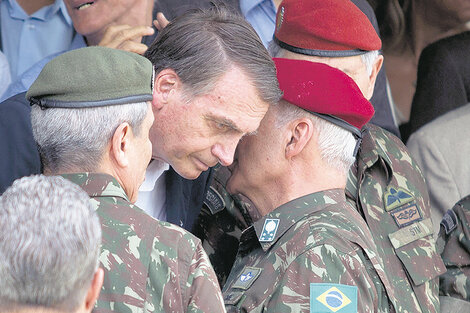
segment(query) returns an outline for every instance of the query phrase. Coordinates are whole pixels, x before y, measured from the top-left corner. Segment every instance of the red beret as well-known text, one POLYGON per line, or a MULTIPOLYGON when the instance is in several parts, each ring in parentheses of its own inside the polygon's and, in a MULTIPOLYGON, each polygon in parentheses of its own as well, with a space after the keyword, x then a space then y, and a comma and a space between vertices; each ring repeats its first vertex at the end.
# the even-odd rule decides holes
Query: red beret
POLYGON ((283 99, 292 104, 348 130, 359 136, 360 136, 360 130, 372 117, 374 113, 374 109, 372 105, 363 95, 361 91, 353 80, 348 75, 341 71, 325 64, 301 60, 297 60, 281 58, 273 58, 277 71, 277 76, 280 87, 284 94, 283 99))
POLYGON ((348 0, 283 0, 278 10, 274 40, 283 48, 296 53, 327 57, 338 57, 359 55, 371 50, 381 50, 381 41, 369 19, 358 7, 348 0))

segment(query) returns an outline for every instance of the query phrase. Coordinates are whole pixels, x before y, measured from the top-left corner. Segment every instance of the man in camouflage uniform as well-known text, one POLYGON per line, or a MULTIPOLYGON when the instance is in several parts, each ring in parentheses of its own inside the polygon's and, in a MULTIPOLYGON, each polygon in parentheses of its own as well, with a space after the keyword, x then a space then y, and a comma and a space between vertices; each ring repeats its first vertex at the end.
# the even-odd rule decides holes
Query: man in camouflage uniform
POLYGON ((224 308, 221 294, 212 268, 199 240, 186 231, 174 225, 156 220, 134 205, 140 185, 144 179, 145 171, 151 157, 151 145, 148 135, 154 119, 151 108, 153 67, 149 60, 136 54, 102 47, 88 47, 65 53, 49 62, 26 94, 32 105, 31 117, 33 133, 38 144, 45 174, 59 174, 82 187, 88 194, 99 216, 103 234, 100 263, 105 272, 103 287, 94 312, 223 312, 224 308))
POLYGON ((384 271, 369 229, 357 210, 346 201, 344 189, 349 168, 354 161, 356 138, 361 136, 360 128, 373 116, 373 107, 364 97, 354 81, 341 71, 324 64, 299 60, 275 59, 280 88, 284 91, 283 101, 269 109, 256 135, 244 138, 237 149, 234 163, 230 168, 232 174, 226 185, 229 191, 247 196, 257 208, 262 217, 242 233, 237 258, 223 290, 227 311, 282 312, 323 312, 327 310, 349 312, 387 312, 395 300, 384 271))
POLYGON ((470 312, 470 195, 459 201, 454 207, 445 214, 441 222, 441 226, 439 236, 437 240, 438 251, 441 255, 448 271, 440 276, 440 292, 441 312, 457 313, 462 312, 470 312))
MULTIPOLYGON (((429 199, 425 183, 420 170, 400 140, 377 126, 367 124, 363 129, 362 143, 353 166, 350 171, 346 188, 346 195, 349 202, 355 206, 369 227, 389 280, 396 296, 400 300, 395 309, 399 312, 439 312, 438 283, 437 277, 445 271, 444 265, 434 246, 429 207, 429 199)), ((276 56, 326 63, 342 70, 354 79, 368 100, 374 87, 376 72, 381 68, 381 55, 369 67, 367 59, 372 56, 371 52, 380 49, 381 42, 367 18, 353 5, 348 1, 333 0, 325 1, 296 1, 286 0, 281 3, 277 18, 277 27, 274 40, 282 49, 277 49, 276 56), (339 33, 333 29, 327 30, 333 27, 344 27, 344 32, 339 33), (362 54, 368 54, 361 62, 362 54)), ((218 226, 213 225, 230 219, 226 218, 233 211, 242 211, 235 216, 251 216, 255 222, 258 215, 252 205, 246 205, 233 208, 221 209, 218 201, 213 201, 214 198, 224 198, 224 187, 217 175, 225 176, 223 169, 219 169, 212 187, 209 191, 199 220, 207 226, 200 227, 196 233, 201 238, 212 238, 203 242, 215 269, 227 269, 213 262, 221 259, 219 251, 226 251, 219 249, 222 242, 217 239, 221 229, 227 231, 233 242, 238 234, 236 227, 218 226)), ((221 271, 218 275, 221 284, 227 275, 221 271)), ((252 222, 248 220, 235 224, 241 227, 252 222)), ((223 201, 225 207, 236 202, 223 201)))

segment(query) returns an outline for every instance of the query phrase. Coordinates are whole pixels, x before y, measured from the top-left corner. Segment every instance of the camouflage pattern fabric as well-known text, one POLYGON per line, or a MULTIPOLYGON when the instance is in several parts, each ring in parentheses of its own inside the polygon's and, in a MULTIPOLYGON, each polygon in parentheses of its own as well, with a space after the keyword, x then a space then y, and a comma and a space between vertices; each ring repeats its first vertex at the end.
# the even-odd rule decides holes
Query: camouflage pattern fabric
POLYGON ((200 312, 224 312, 222 296, 213 270, 199 240, 180 227, 153 219, 142 210, 130 203, 124 191, 117 181, 111 175, 92 173, 80 173, 76 174, 66 174, 62 176, 82 187, 88 194, 99 215, 102 227, 103 237, 100 258, 100 265, 105 271, 104 283, 98 300, 95 306, 94 312, 200 312))
POLYGON ((420 312, 439 312, 438 281, 438 276, 445 272, 445 267, 439 255, 436 251, 433 236, 429 199, 425 182, 420 169, 410 156, 406 148, 398 138, 377 126, 368 123, 363 134, 363 139, 355 166, 350 173, 346 190, 347 199, 357 207, 370 229, 379 254, 382 258, 386 272, 399 302, 396 311, 413 313, 420 312))
MULTIPOLYGON (((438 281, 437 276, 445 272, 445 266, 435 249, 430 221, 429 197, 421 171, 411 157, 402 142, 392 134, 372 124, 367 124, 357 161, 348 178, 346 194, 348 201, 356 207, 370 229, 379 254, 383 261, 385 272, 399 302, 396 308, 396 312, 439 312, 438 281)), ((206 249, 218 275, 219 281, 223 283, 227 276, 227 266, 218 266, 217 262, 224 259, 226 255, 235 255, 237 247, 234 243, 243 229, 243 224, 250 224, 249 220, 238 221, 248 213, 246 207, 237 205, 237 201, 224 201, 225 208, 220 208, 214 213, 205 205, 205 216, 200 216, 196 227, 203 230, 198 233, 206 249), (231 244, 222 250, 214 244, 226 228, 231 230, 225 233, 231 237, 231 244), (218 271, 221 267, 225 271, 218 271), (225 215, 230 217, 220 218, 225 215)), ((221 176, 221 170, 216 170, 213 186, 223 198, 231 199, 229 194, 224 189, 224 179, 216 179, 221 176)), ((250 212, 257 211, 251 207, 250 212)))
POLYGON ((227 312, 330 312, 321 299, 315 300, 310 308, 310 283, 322 283, 339 284, 357 287, 357 299, 349 299, 351 307, 357 300, 357 308, 352 308, 354 312, 391 312, 387 293, 391 290, 373 242, 372 236, 363 220, 354 207, 347 203, 342 189, 334 189, 308 195, 288 202, 265 216, 243 232, 237 258, 223 291, 227 312))
POLYGON ((461 200, 450 210, 445 214, 441 224, 441 229, 437 241, 437 245, 447 269, 446 273, 440 276, 440 295, 456 298, 470 302, 470 195, 461 200))

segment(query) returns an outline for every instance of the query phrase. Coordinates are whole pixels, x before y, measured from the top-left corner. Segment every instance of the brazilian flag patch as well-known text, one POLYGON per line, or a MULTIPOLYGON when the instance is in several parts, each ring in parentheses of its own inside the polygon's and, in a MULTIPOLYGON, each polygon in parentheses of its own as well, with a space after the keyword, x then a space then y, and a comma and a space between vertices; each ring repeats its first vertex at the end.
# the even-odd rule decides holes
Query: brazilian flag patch
POLYGON ((353 286, 338 284, 316 283, 310 283, 310 313, 328 313, 332 312, 345 313, 357 313, 357 287, 353 286))

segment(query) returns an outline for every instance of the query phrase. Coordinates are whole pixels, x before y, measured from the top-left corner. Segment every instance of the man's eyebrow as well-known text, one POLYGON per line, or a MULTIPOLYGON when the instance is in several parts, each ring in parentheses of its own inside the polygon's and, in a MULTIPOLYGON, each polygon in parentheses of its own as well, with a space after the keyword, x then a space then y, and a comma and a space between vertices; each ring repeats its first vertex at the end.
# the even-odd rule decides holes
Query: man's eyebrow
POLYGON ((213 115, 208 115, 207 118, 212 120, 215 122, 223 124, 228 127, 235 131, 242 133, 244 133, 235 123, 235 122, 230 119, 226 117, 215 116, 213 115))

